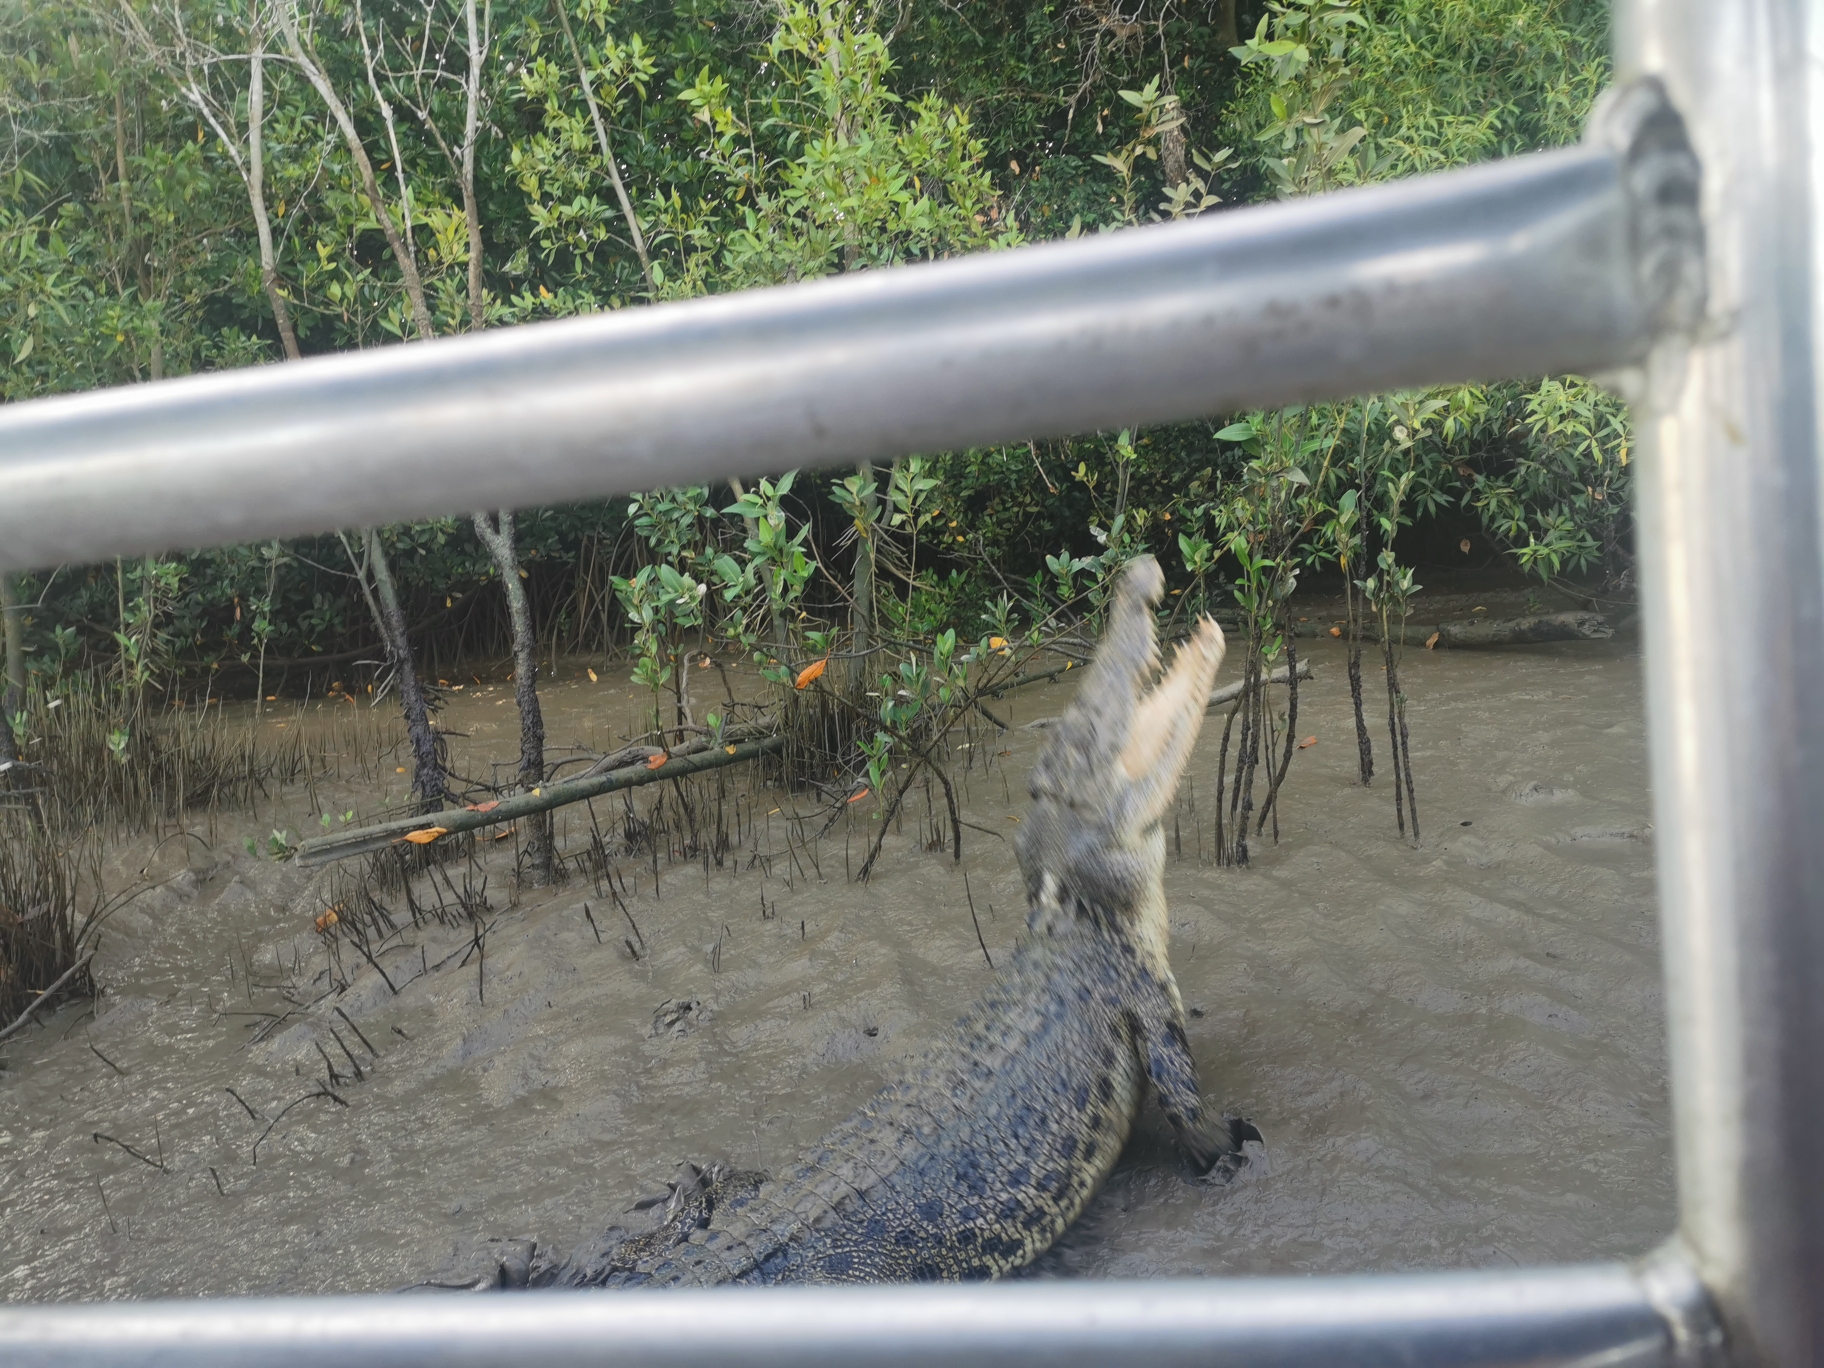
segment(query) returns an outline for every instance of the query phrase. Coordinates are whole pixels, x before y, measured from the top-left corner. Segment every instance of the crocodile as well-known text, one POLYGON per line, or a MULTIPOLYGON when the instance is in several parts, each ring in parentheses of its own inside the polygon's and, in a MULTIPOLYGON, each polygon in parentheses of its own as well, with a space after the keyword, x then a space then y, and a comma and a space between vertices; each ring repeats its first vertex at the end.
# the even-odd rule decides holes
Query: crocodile
POLYGON ((723 1167, 687 1168, 655 1229, 618 1240, 596 1240, 559 1262, 536 1256, 503 1278, 519 1285, 574 1287, 986 1280, 1014 1272, 1044 1252, 1081 1213, 1115 1164, 1149 1086, 1194 1170, 1226 1178, 1242 1163, 1242 1143, 1260 1136, 1248 1121, 1207 1115, 1186 1033, 1182 1003, 1169 963, 1162 826, 1200 729, 1225 640, 1213 619, 1202 619, 1155 687, 1146 688, 1160 667, 1154 616, 1164 585, 1158 563, 1145 555, 1129 563, 1116 582, 1106 629, 1073 703, 1050 730, 1030 778, 1031 803, 1015 842, 1030 909, 1026 937, 993 985, 904 1076, 888 1085, 776 1177, 723 1167))

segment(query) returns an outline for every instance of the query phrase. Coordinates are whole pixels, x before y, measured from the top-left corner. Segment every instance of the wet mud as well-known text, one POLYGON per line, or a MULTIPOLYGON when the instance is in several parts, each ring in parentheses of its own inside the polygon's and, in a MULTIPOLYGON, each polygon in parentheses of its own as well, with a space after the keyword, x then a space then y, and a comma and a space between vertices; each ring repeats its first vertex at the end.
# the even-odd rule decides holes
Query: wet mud
MULTIPOLYGON (((318 812, 373 814, 382 797, 353 771, 187 839, 123 844, 113 871, 160 881, 107 926, 96 968, 107 992, 0 1046, 0 1298, 22 1300, 379 1290, 487 1266, 490 1238, 532 1237, 562 1252, 609 1224, 642 1229, 651 1217, 628 1210, 692 1158, 776 1168, 865 1098, 981 990, 1018 935, 1024 908, 1010 842, 1041 733, 1023 725, 1060 711, 1072 689, 1069 676, 994 705, 1013 730, 981 729, 951 758, 964 804, 963 860, 927 845, 935 826, 916 796, 868 886, 844 878, 864 857, 872 803, 855 803, 823 838, 791 817, 813 807, 731 772, 700 791, 740 817, 740 858, 667 860, 627 855, 624 906, 583 872, 554 890, 513 889, 511 837, 448 869, 490 903, 479 923, 411 928, 371 966, 343 943, 339 970, 314 926, 334 879, 246 854, 242 838, 320 830, 318 812)), ((1192 1181, 1150 1112, 1090 1213, 1028 1276, 1155 1276, 1463 1267, 1634 1255, 1669 1233, 1673 1202, 1640 669, 1633 638, 1471 653, 1407 650, 1403 664, 1424 843, 1416 849, 1395 837, 1390 785, 1359 786, 1341 643, 1301 641, 1317 672, 1301 693, 1300 737, 1277 844, 1258 840, 1250 869, 1210 864, 1220 710, 1211 716, 1168 835, 1174 959, 1207 1098, 1259 1125, 1267 1144, 1226 1188, 1192 1181)), ((638 705, 618 666, 589 681, 581 662, 562 661, 544 696, 551 741, 605 750, 627 732, 638 705)), ((458 766, 476 775, 515 752, 510 685, 475 682, 449 696, 458 766)), ((559 841, 573 852, 590 840, 590 813, 575 807, 559 815, 559 841)), ((1385 699, 1372 655, 1367 671, 1378 753, 1385 755, 1385 699)), ((262 722, 332 732, 324 704, 262 722)), ((627 815, 619 800, 595 811, 611 835, 627 815)), ((396 803, 407 778, 380 764, 396 803)))

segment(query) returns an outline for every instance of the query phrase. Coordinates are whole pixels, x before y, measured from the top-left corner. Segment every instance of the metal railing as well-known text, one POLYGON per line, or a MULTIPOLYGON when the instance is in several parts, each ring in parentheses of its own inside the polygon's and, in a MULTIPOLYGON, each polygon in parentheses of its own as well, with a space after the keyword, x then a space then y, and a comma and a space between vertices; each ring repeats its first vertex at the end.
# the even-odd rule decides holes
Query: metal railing
POLYGON ((528 504, 780 468, 1147 422, 1392 387, 1563 370, 1610 371, 1635 402, 1649 708, 1681 1215, 1678 1236, 1641 1264, 1410 1276, 415 1299, 342 1298, 0 1308, 0 1363, 26 1365, 266 1364, 385 1368, 410 1362, 822 1365, 1154 1364, 1649 1365, 1824 1364, 1824 713, 1805 696, 1824 676, 1824 488, 1819 480, 1818 337, 1824 250, 1814 226, 1824 153, 1824 12, 1803 0, 1625 0, 1619 13, 1618 84, 1581 148, 1384 187, 1081 242, 445 342, 24 405, 0 413, 0 566, 27 566, 509 504, 528 504))

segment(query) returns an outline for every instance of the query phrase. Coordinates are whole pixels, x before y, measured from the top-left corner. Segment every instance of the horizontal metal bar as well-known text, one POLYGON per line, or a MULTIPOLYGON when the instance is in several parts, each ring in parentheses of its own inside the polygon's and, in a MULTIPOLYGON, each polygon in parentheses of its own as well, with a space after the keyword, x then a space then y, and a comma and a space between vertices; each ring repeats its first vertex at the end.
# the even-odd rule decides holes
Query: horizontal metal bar
POLYGON ((0 411, 0 568, 24 568, 503 506, 528 506, 738 475, 1164 421, 1418 384, 1608 367, 1642 358, 1664 305, 1643 261, 1624 148, 1588 145, 1425 178, 1087 239, 385 349, 31 402, 0 411))
POLYGON ((392 1368, 432 1362, 449 1368, 531 1362, 547 1368, 610 1363, 631 1368, 853 1368, 857 1364, 915 1368, 996 1368, 1143 1363, 1149 1368, 1333 1368, 1334 1364, 1527 1368, 1664 1368, 1697 1362, 1683 1314, 1692 1280, 1614 1264, 1562 1268, 1407 1276, 851 1288, 740 1289, 705 1292, 547 1293, 144 1303, 0 1309, 0 1358, 12 1368, 319 1368, 392 1368))

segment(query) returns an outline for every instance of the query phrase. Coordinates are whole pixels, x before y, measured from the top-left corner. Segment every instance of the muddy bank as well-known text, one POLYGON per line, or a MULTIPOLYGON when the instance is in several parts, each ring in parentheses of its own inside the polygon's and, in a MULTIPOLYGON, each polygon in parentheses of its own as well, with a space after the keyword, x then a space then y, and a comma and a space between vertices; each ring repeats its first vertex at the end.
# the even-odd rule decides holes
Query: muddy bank
MULTIPOLYGON (((845 1114, 989 980, 963 876, 990 956, 1007 953, 1023 914, 1010 846, 982 830, 1012 832, 1039 734, 1018 724, 1061 710, 1069 680, 1008 695, 995 709, 1016 727, 968 758, 963 862, 929 849, 918 799, 868 887, 844 881, 863 849, 867 803, 814 844, 799 846, 789 801, 731 777, 724 801, 744 812, 741 865, 659 860, 628 856, 626 914, 584 877, 553 891, 511 891, 510 840, 485 844, 469 880, 490 901, 481 928, 425 926, 380 958, 393 987, 343 947, 344 991, 313 927, 324 880, 245 854, 242 837, 318 828, 317 811, 374 813, 381 797, 355 777, 285 794, 280 812, 218 819, 212 851, 188 840, 119 851, 116 862, 170 881, 111 923, 96 970, 107 994, 0 1048, 0 1219, 6 1231, 0 1294, 10 1300, 381 1289, 475 1263, 480 1237, 529 1235, 564 1249, 656 1191, 680 1159, 716 1157, 772 1168, 845 1114)), ((1278 848, 1258 844, 1251 870, 1207 864, 1218 725, 1204 735, 1174 834, 1184 849, 1167 867, 1177 968, 1207 1095, 1265 1131, 1268 1150, 1226 1190, 1189 1183, 1150 1115, 1089 1215, 1039 1274, 1110 1276, 1445 1267, 1630 1255, 1670 1230, 1673 1208, 1640 686, 1634 642, 1624 639, 1500 652, 1405 656, 1424 847, 1395 840, 1390 792, 1358 787, 1340 645, 1318 639, 1299 732, 1319 738, 1295 760, 1278 848)), ((552 741, 607 749, 637 705, 618 670, 596 682, 565 661, 545 700, 552 741)), ((510 689, 470 682, 446 715, 468 773, 513 754, 510 689)), ((581 846, 589 814, 560 815, 559 839, 581 846)))

